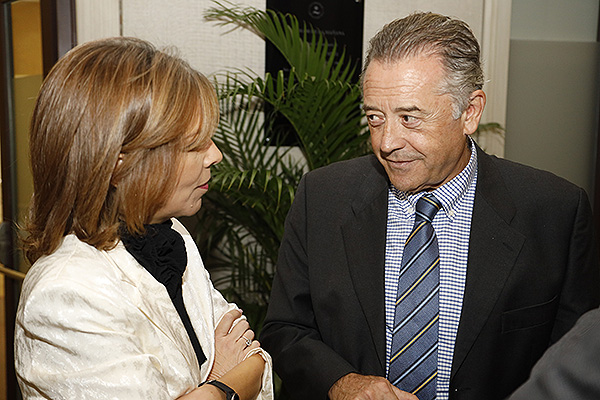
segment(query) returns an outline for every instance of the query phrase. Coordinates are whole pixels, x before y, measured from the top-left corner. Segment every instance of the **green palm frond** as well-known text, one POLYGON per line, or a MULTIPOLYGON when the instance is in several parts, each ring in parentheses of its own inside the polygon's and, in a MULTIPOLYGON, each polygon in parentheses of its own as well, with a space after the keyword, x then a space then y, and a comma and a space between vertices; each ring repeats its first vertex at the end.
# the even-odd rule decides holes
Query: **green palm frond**
POLYGON ((223 161, 212 168, 213 181, 198 216, 196 239, 216 282, 229 299, 238 303, 247 312, 253 310, 256 314, 249 317, 252 325, 259 328, 265 313, 285 219, 294 198, 296 188, 303 174, 310 170, 337 161, 368 153, 368 135, 361 109, 361 95, 359 85, 352 81, 353 67, 344 55, 336 55, 322 35, 306 25, 299 23, 296 17, 268 10, 262 11, 225 2, 213 2, 214 6, 207 11, 206 17, 220 26, 250 30, 275 46, 290 64, 290 72, 279 71, 274 74, 257 74, 249 70, 233 69, 214 78, 221 110, 221 120, 213 139, 224 155, 223 161), (274 115, 281 116, 289 122, 299 143, 296 148, 283 146, 276 140, 267 143, 274 128, 274 115))
POLYGON ((261 11, 251 7, 245 7, 226 1, 214 1, 216 6, 208 9, 205 16, 209 21, 214 21, 221 26, 230 26, 249 30, 262 37, 274 45, 293 68, 298 78, 313 77, 317 79, 326 79, 344 81, 349 81, 354 71, 351 63, 345 62, 345 55, 344 51, 337 59, 337 44, 333 42, 333 48, 329 48, 328 43, 322 34, 309 24, 304 23, 300 24, 297 18, 293 15, 279 13, 272 10, 261 11))

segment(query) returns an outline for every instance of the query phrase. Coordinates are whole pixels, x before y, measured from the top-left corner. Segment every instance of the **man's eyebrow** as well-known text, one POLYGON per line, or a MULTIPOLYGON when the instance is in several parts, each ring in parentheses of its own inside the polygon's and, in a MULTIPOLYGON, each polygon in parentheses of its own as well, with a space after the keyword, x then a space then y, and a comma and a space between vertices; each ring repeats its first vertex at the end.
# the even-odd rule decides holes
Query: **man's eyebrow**
MULTIPOLYGON (((414 111, 422 112, 422 111, 418 106, 414 105, 412 106, 402 107, 398 107, 394 109, 395 114, 396 113, 405 112, 416 112, 414 111)), ((363 111, 379 111, 379 108, 374 106, 363 104, 362 109, 363 107, 363 111)))
POLYGON ((414 105, 413 106, 403 107, 398 107, 394 109, 395 114, 396 113, 403 112, 412 112, 417 111, 421 112, 422 111, 418 106, 414 105))

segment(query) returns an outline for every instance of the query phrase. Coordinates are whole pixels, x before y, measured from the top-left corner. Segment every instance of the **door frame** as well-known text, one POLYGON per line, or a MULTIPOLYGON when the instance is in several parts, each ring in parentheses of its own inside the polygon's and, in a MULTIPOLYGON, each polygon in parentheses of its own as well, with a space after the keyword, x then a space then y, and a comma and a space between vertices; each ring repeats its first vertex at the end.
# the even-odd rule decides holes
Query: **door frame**
MULTIPOLYGON (((600 80, 598 83, 597 110, 596 117, 597 121, 596 134, 596 152, 594 184, 593 195, 593 211, 596 239, 599 251, 600 251, 600 80)), ((599 9, 597 33, 597 42, 600 46, 600 11, 599 9)), ((598 66, 600 72, 600 63, 598 66)))
MULTIPOLYGON (((14 135, 15 129, 14 108, 12 31, 11 14, 11 4, 17 0, 0 0, 0 129, 2 196, 2 224, 0 224, 0 258, 4 267, 14 271, 17 265, 18 245, 17 232, 15 222, 17 217, 16 184, 16 175, 15 162, 16 156, 14 135)), ((43 72, 45 76, 60 57, 77 44, 76 25, 75 0, 40 0, 42 42, 43 72)), ((21 279, 18 272, 6 273, 0 271, 4 276, 5 300, 4 298, 6 349, 6 399, 20 399, 20 393, 14 367, 14 350, 13 346, 16 310, 20 291, 21 279)))

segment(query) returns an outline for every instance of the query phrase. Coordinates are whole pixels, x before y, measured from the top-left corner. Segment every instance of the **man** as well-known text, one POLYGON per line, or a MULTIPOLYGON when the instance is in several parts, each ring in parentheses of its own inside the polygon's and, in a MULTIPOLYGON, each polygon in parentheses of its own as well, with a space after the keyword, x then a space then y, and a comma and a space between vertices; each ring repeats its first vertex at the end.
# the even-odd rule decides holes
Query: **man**
POLYGON ((534 367, 531 376, 508 400, 562 400, 566 399, 589 400, 596 400, 600 398, 600 309, 595 309, 583 315, 577 322, 575 326, 547 351, 534 367))
POLYGON ((599 304, 599 272, 593 243, 591 210, 585 192, 552 174, 488 156, 468 137, 476 131, 485 105, 479 46, 468 26, 461 21, 430 13, 417 13, 388 24, 372 39, 363 71, 363 99, 375 155, 339 163, 308 173, 300 183, 294 203, 288 215, 267 317, 260 341, 273 356, 275 369, 294 399, 466 399, 487 400, 505 398, 528 378, 531 368, 551 342, 558 340, 584 312, 599 304))

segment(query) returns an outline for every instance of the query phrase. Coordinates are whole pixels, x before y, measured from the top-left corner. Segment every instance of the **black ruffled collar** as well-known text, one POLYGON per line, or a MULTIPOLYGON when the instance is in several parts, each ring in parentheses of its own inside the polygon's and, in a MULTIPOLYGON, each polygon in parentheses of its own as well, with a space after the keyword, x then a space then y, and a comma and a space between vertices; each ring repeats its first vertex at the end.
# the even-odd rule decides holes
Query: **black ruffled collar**
POLYGON ((170 297, 172 302, 182 321, 197 357, 199 366, 207 360, 200 345, 184 305, 182 293, 182 278, 187 266, 187 255, 184 240, 178 232, 172 229, 172 222, 168 220, 162 223, 145 225, 146 233, 142 235, 130 235, 126 228, 122 228, 120 233, 121 239, 127 251, 159 282, 164 285, 170 297))
POLYGON ((172 222, 168 220, 162 223, 145 225, 146 234, 141 236, 132 236, 124 229, 121 234, 121 239, 127 250, 144 268, 148 270, 156 280, 165 286, 172 300, 180 294, 182 282, 182 277, 187 265, 187 255, 184 242, 182 237, 179 233, 172 229, 172 222))

